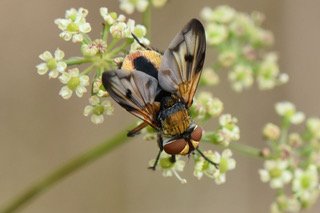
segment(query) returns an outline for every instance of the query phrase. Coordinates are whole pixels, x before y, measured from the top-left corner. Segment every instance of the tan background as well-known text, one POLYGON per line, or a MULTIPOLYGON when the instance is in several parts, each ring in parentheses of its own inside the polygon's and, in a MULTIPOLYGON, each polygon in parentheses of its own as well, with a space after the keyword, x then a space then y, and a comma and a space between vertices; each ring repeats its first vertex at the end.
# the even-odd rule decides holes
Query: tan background
MULTIPOLYGON (((64 42, 58 38, 58 30, 53 23, 54 18, 63 17, 65 10, 71 7, 84 7, 90 10, 88 20, 95 30, 91 35, 97 35, 101 21, 98 11, 99 7, 105 6, 118 11, 117 1, 95 0, 71 0, 67 1, 35 0, 24 1, 0 0, 0 62, 1 66, 0 103, 0 206, 23 189, 69 159, 93 146, 134 121, 133 117, 118 108, 114 116, 107 119, 103 125, 97 127, 89 122, 88 118, 82 116, 83 107, 87 104, 87 100, 75 98, 65 101, 57 95, 60 87, 59 82, 36 74, 35 65, 39 63, 38 55, 45 50, 53 51, 57 47, 63 48, 67 56, 79 54, 77 46, 64 42)), ((261 165, 261 161, 236 154, 237 169, 229 174, 227 184, 220 186, 215 185, 212 180, 205 178, 199 182, 192 175, 192 162, 187 164, 188 170, 182 174, 188 179, 188 185, 181 185, 175 178, 163 178, 160 173, 147 170, 147 162, 155 156, 157 149, 155 144, 142 141, 141 136, 59 183, 30 204, 21 212, 30 213, 48 213, 63 212, 74 213, 131 212, 180 212, 267 213, 273 197, 273 191, 265 184, 261 183, 256 171, 261 165)), ((266 27, 275 33, 276 43, 275 49, 279 52, 281 69, 290 74, 291 79, 289 84, 271 91, 259 92, 256 88, 238 95, 231 90, 224 77, 220 86, 213 93, 224 101, 226 110, 239 118, 242 133, 241 142, 261 147, 260 130, 267 121, 278 121, 273 109, 273 104, 280 100, 291 100, 308 115, 320 115, 319 89, 320 65, 319 51, 320 47, 320 1, 313 0, 224 0, 206 1, 172 0, 165 8, 159 11, 154 11, 153 22, 153 46, 164 49, 175 33, 192 17, 197 17, 201 8, 206 5, 214 6, 222 4, 228 4, 241 11, 250 12, 254 10, 261 11, 267 15, 266 27)), ((320 204, 308 212, 319 212, 320 204)))

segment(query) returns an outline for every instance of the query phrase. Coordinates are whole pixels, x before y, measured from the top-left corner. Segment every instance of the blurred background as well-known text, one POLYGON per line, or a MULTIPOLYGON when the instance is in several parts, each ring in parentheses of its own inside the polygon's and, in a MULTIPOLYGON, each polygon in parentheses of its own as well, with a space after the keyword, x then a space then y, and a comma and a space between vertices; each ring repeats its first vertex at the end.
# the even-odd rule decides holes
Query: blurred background
MULTIPOLYGON (((38 76, 35 67, 40 61, 37 56, 45 50, 53 51, 58 47, 65 51, 66 56, 79 55, 78 46, 65 42, 58 37, 59 30, 53 22, 57 17, 64 17, 65 9, 83 7, 89 10, 88 20, 93 28, 92 37, 98 37, 102 20, 99 14, 99 8, 103 6, 119 13, 118 0, 70 0, 66 1, 36 0, 22 1, 0 0, 0 36, 1 40, 0 59, 1 68, 0 103, 0 206, 8 201, 28 186, 78 154, 96 145, 136 120, 132 116, 117 107, 113 117, 108 117, 102 125, 97 126, 91 123, 89 118, 82 116, 83 109, 87 104, 87 98, 81 99, 74 97, 67 101, 63 100, 58 94, 61 84, 56 80, 49 81, 46 76, 38 76)), ((192 175, 193 163, 188 161, 183 176, 188 179, 188 184, 182 185, 174 178, 163 178, 160 172, 152 172, 147 169, 148 161, 156 156, 157 150, 156 143, 143 141, 140 136, 93 163, 68 177, 33 201, 20 212, 33 213, 75 212, 79 213, 128 212, 208 212, 267 213, 274 198, 274 193, 267 184, 261 183, 257 171, 262 165, 262 161, 235 153, 238 168, 228 173, 226 184, 217 187, 211 179, 204 178, 199 181, 192 175)), ((241 143, 249 144, 260 148, 264 146, 261 139, 261 128, 269 121, 278 122, 273 106, 277 101, 288 100, 296 104, 298 109, 305 112, 307 116, 320 116, 319 90, 320 44, 320 1, 312 0, 268 0, 214 0, 193 1, 189 0, 170 0, 164 9, 153 11, 152 46, 164 50, 172 38, 189 19, 199 16, 200 10, 205 6, 229 5, 240 11, 249 12, 256 10, 263 12, 267 18, 264 27, 271 30, 275 36, 275 50, 279 53, 281 70, 291 76, 288 84, 269 91, 260 91, 255 87, 240 94, 232 91, 225 75, 222 76, 220 86, 214 88, 214 94, 224 102, 225 111, 238 117, 241 130, 241 143)), ((314 208, 305 212, 319 212, 320 208, 319 202, 314 208)), ((141 16, 137 14, 132 16, 139 23, 141 16)))

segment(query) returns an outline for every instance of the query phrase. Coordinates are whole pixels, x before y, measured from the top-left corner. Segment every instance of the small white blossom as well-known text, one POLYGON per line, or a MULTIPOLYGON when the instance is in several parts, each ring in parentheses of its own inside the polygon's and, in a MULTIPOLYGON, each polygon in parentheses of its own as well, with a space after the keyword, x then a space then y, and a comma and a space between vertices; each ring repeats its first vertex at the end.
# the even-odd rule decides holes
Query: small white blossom
POLYGON ((289 165, 288 161, 282 160, 266 160, 264 164, 264 169, 260 169, 259 172, 262 182, 270 182, 270 187, 273 188, 281 188, 286 184, 290 182, 292 178, 292 174, 288 169, 289 165))
POLYGON ((110 27, 110 32, 113 37, 116 38, 120 39, 121 38, 125 38, 127 34, 127 27, 126 23, 122 22, 117 22, 110 27))
POLYGON ((101 98, 104 97, 108 97, 109 95, 107 91, 105 91, 105 89, 103 85, 102 84, 102 80, 100 79, 95 79, 94 83, 93 81, 92 89, 92 93, 97 96, 101 98))
POLYGON ((272 203, 271 208, 271 213, 280 213, 289 212, 296 213, 300 211, 301 210, 301 206, 300 202, 295 196, 291 196, 289 197, 285 195, 281 195, 277 197, 276 202, 272 203))
MULTIPOLYGON (((158 169, 159 167, 162 172, 162 175, 165 177, 170 177, 174 175, 181 183, 185 183, 187 182, 186 179, 181 178, 178 172, 182 172, 184 168, 185 164, 186 163, 178 158, 181 156, 176 155, 176 161, 174 162, 172 162, 172 160, 171 156, 164 152, 162 152, 158 163, 158 169)), ((149 162, 149 166, 153 166, 155 161, 155 159, 154 159, 149 162)))
POLYGON ((132 14, 135 10, 135 9, 139 12, 144 12, 147 8, 149 4, 149 1, 147 0, 120 0, 120 9, 124 11, 129 14, 132 14))
POLYGON ((91 42, 88 44, 82 44, 81 49, 81 50, 84 56, 89 57, 90 57, 94 56, 98 54, 102 54, 106 51, 107 47, 107 43, 104 41, 100 39, 96 39, 95 41, 91 42))
POLYGON ((227 39, 228 35, 228 29, 223 25, 218 24, 214 23, 211 23, 207 25, 206 30, 207 41, 209 45, 218 45, 222 43, 227 39))
POLYGON ((69 99, 72 95, 74 91, 78 97, 82 97, 83 93, 87 92, 86 86, 90 85, 89 84, 89 78, 87 75, 83 75, 79 74, 79 70, 78 68, 74 68, 69 70, 67 71, 69 72, 63 72, 59 79, 65 86, 62 87, 59 93, 59 95, 65 99, 69 99))
POLYGON ((320 139, 320 119, 315 117, 311 118, 309 118, 306 123, 307 128, 310 133, 311 133, 314 138, 319 139, 320 139))
POLYGON ((250 87, 253 83, 253 73, 250 67, 248 66, 238 65, 237 64, 233 70, 234 71, 229 72, 229 80, 231 81, 233 89, 238 92, 242 91, 242 90, 250 87))
MULTIPOLYGON (((110 25, 114 24, 116 21, 120 21, 118 18, 118 17, 117 13, 113 12, 110 12, 109 14, 108 8, 104 7, 100 8, 100 14, 106 23, 110 25)), ((121 15, 121 21, 123 21, 125 20, 125 17, 121 15)))
POLYGON ((237 58, 237 56, 236 52, 231 50, 226 50, 228 51, 224 51, 219 54, 218 58, 219 62, 222 66, 227 68, 233 65, 237 58))
POLYGON ((228 6, 224 5, 220 6, 219 6, 212 11, 212 15, 211 15, 212 20, 217 22, 220 23, 226 24, 231 22, 234 18, 236 14, 236 11, 232 8, 228 6))
POLYGON ((103 123, 104 119, 104 115, 110 115, 112 114, 114 109, 113 108, 110 102, 110 101, 105 100, 103 101, 97 96, 91 96, 89 99, 89 101, 90 105, 87 105, 84 110, 84 115, 87 116, 91 115, 91 122, 93 122, 95 124, 99 124, 103 123))
POLYGON ((91 27, 89 23, 87 23, 85 17, 87 16, 88 12, 87 10, 83 8, 79 8, 78 10, 71 8, 72 9, 66 11, 66 14, 64 19, 60 18, 55 20, 55 24, 57 24, 59 29, 63 31, 60 33, 60 37, 67 41, 68 41, 72 39, 73 42, 82 42, 83 40, 83 34, 89 33, 91 31, 91 27))
POLYGON ((260 89, 271 89, 275 87, 276 85, 286 83, 288 80, 288 75, 279 73, 279 67, 277 61, 277 55, 273 53, 269 53, 264 59, 261 63, 258 71, 257 78, 258 84, 260 89))
POLYGON ((237 119, 229 114, 225 114, 220 116, 219 121, 220 127, 217 133, 218 137, 218 141, 224 145, 224 146, 228 146, 231 141, 235 141, 239 140, 240 136, 240 130, 238 126, 236 125, 237 121, 237 119))
POLYGON ((43 75, 47 73, 49 70, 49 78, 57 78, 60 72, 61 73, 66 70, 67 65, 63 60, 64 56, 64 52, 62 50, 58 49, 57 49, 54 54, 54 56, 48 51, 46 51, 40 55, 39 56, 40 59, 44 61, 44 62, 39 64, 36 66, 38 74, 43 75))
POLYGON ((200 84, 204 85, 213 86, 218 84, 219 82, 219 77, 217 73, 211 68, 207 67, 203 69, 202 73, 202 77, 200 79, 200 84))
POLYGON ((304 200, 309 200, 312 196, 314 191, 319 191, 319 180, 317 168, 315 165, 309 165, 309 166, 305 171, 299 168, 295 170, 294 175, 293 183, 292 185, 292 189, 298 197, 304 200))
POLYGON ((282 116, 287 120, 293 124, 299 124, 303 122, 305 118, 305 116, 303 112, 297 112, 294 104, 290 103, 291 102, 283 101, 285 102, 280 102, 275 105, 275 108, 278 115, 282 116))
POLYGON ((232 154, 231 150, 227 149, 223 151, 221 155, 217 152, 212 152, 211 150, 204 152, 204 155, 213 162, 219 164, 218 169, 213 165, 206 160, 201 156, 200 155, 196 157, 195 161, 194 176, 195 176, 199 179, 204 175, 215 180, 216 184, 220 184, 225 183, 226 179, 226 172, 230 170, 233 170, 236 166, 236 162, 235 160, 231 158, 232 154))
POLYGON ((280 136, 280 129, 277 125, 270 123, 266 124, 266 125, 263 130, 263 135, 266 139, 274 141, 278 140, 280 136))
MULTIPOLYGON (((215 173, 218 172, 218 169, 212 164, 206 160, 200 155, 196 155, 195 160, 194 173, 193 171, 194 176, 200 179, 205 175, 209 177, 214 179, 215 177, 215 173)), ((219 162, 215 162, 216 158, 214 153, 210 150, 202 152, 204 155, 213 162, 217 163, 219 162)))
POLYGON ((192 106, 192 113, 193 111, 195 115, 194 115, 197 119, 204 120, 220 115, 223 110, 223 104, 218 98, 214 98, 211 93, 205 92, 201 92, 194 100, 194 102, 192 106))

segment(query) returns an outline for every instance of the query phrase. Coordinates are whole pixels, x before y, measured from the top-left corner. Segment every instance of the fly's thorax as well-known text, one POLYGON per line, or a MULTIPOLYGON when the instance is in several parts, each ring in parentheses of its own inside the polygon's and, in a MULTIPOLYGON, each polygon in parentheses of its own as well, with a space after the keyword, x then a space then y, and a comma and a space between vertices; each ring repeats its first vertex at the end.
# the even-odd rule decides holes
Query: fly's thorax
POLYGON ((185 155, 190 154, 191 152, 197 148, 200 142, 202 136, 203 130, 202 128, 194 124, 192 124, 186 132, 182 135, 175 137, 164 138, 163 143, 163 147, 165 152, 172 155, 178 155, 176 154, 185 155))
POLYGON ((191 121, 188 110, 186 108, 185 104, 182 102, 171 97, 164 97, 161 101, 159 114, 158 115, 158 119, 162 129, 163 134, 169 136, 174 136, 181 135, 186 132, 186 130, 190 127, 191 121))

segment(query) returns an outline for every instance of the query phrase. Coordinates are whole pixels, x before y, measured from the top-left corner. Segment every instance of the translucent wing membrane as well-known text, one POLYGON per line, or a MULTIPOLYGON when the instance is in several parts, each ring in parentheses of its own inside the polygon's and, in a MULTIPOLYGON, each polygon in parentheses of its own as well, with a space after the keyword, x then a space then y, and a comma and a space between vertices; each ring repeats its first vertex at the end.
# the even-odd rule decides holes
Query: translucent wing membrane
POLYGON ((176 35, 165 52, 163 56, 158 77, 159 83, 162 88, 167 91, 177 95, 182 98, 188 107, 190 107, 200 78, 205 56, 206 46, 205 34, 203 26, 198 20, 192 19, 183 29, 181 32, 176 35))
POLYGON ((158 82, 155 78, 140 71, 135 70, 135 71, 116 70, 114 71, 108 71, 103 73, 102 81, 104 86, 112 98, 128 111, 139 118, 143 120, 152 126, 157 128, 156 121, 156 115, 159 110, 158 104, 154 102, 157 91, 158 82))

